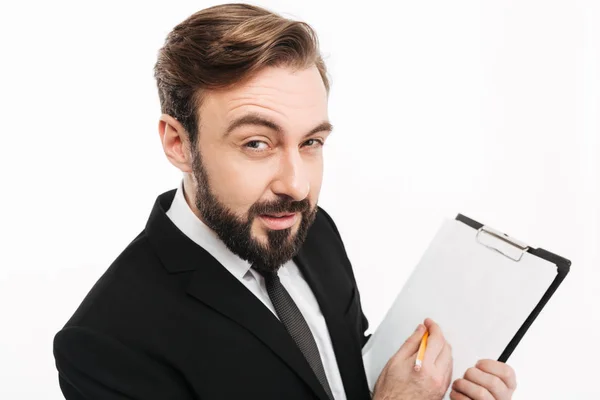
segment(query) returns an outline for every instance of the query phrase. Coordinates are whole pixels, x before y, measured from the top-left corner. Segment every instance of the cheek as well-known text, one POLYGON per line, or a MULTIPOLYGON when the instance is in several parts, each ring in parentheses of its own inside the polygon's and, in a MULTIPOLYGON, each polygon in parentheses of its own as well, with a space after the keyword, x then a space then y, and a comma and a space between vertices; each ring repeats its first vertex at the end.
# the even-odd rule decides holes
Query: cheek
POLYGON ((240 216, 245 215, 250 206, 251 206, 262 197, 268 185, 270 176, 268 171, 246 163, 237 163, 233 160, 224 157, 214 163, 210 169, 207 167, 212 191, 221 202, 226 205, 235 213, 240 216))
POLYGON ((313 164, 309 170, 309 174, 310 190, 309 197, 310 203, 314 206, 317 202, 320 193, 323 177, 323 167, 322 158, 313 164))

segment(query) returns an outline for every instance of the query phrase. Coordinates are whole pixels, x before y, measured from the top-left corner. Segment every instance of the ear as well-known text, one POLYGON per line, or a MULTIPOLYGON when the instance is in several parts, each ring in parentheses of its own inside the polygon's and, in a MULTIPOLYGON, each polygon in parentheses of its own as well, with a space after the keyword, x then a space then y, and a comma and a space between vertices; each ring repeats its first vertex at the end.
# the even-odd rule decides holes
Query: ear
POLYGON ((162 114, 159 121, 159 133, 164 152, 170 163, 183 172, 188 173, 192 171, 192 164, 190 144, 188 134, 184 127, 174 118, 167 114, 162 114))

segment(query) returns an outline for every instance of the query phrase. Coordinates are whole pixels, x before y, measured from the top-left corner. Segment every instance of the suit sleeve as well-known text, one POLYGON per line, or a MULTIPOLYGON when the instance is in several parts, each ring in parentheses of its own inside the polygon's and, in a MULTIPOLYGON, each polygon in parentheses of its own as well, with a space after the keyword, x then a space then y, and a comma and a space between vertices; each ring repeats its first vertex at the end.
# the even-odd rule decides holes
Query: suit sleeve
POLYGON ((66 327, 54 337, 54 355, 59 375, 59 385, 66 400, 139 400, 180 399, 185 400, 193 398, 184 380, 172 369, 108 336, 84 327, 66 327))
POLYGON ((347 265, 347 269, 351 277, 356 290, 356 294, 358 298, 362 323, 362 329, 363 333, 362 348, 366 344, 371 335, 364 335, 369 326, 368 321, 362 309, 362 305, 360 301, 360 295, 356 281, 353 272, 352 266, 345 250, 345 247, 338 229, 330 215, 326 211, 319 207, 319 212, 321 212, 326 218, 336 235, 344 250, 347 265))

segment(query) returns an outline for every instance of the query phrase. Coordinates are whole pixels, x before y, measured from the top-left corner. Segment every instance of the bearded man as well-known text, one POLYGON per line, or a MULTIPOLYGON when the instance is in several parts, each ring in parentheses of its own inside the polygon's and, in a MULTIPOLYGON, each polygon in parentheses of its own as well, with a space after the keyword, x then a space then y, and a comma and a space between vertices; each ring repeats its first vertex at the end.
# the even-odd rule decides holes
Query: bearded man
MULTIPOLYGON (((240 3, 207 8, 189 17, 171 31, 158 55, 155 72, 162 112, 158 128, 165 156, 183 175, 178 188, 159 195, 144 229, 108 268, 61 331, 54 338, 54 350, 60 386, 66 399, 139 400, 190 399, 332 400, 399 399, 439 400, 448 389, 452 373, 452 354, 439 326, 430 320, 424 321, 385 367, 371 395, 367 383, 360 350, 366 342, 367 320, 362 312, 359 291, 339 233, 331 217, 317 205, 323 176, 323 147, 333 127, 328 118, 329 83, 314 31, 307 24, 287 19, 261 8, 240 3), (427 328, 429 342, 421 372, 412 371, 420 340, 427 328)), ((454 383, 453 399, 509 399, 514 389, 514 373, 507 365, 487 360, 454 383)))

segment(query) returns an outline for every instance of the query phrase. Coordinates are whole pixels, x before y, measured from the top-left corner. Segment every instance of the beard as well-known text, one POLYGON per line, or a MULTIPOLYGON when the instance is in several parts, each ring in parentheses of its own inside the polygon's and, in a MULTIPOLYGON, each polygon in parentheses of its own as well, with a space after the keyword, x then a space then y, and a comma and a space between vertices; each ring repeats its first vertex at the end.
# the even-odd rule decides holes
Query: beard
POLYGON ((317 211, 316 206, 311 209, 308 199, 296 201, 287 196, 280 196, 277 200, 266 202, 256 202, 249 209, 245 218, 240 218, 225 205, 216 198, 211 189, 207 172, 203 165, 200 152, 192 152, 192 172, 196 182, 195 204, 202 219, 218 236, 233 253, 252 264, 254 268, 262 272, 276 272, 280 266, 294 257, 304 242, 309 229, 315 219, 317 211), (267 241, 266 245, 259 241, 253 236, 251 231, 254 220, 262 214, 301 213, 301 220, 297 232, 292 234, 293 227, 280 230, 267 230, 267 241))

